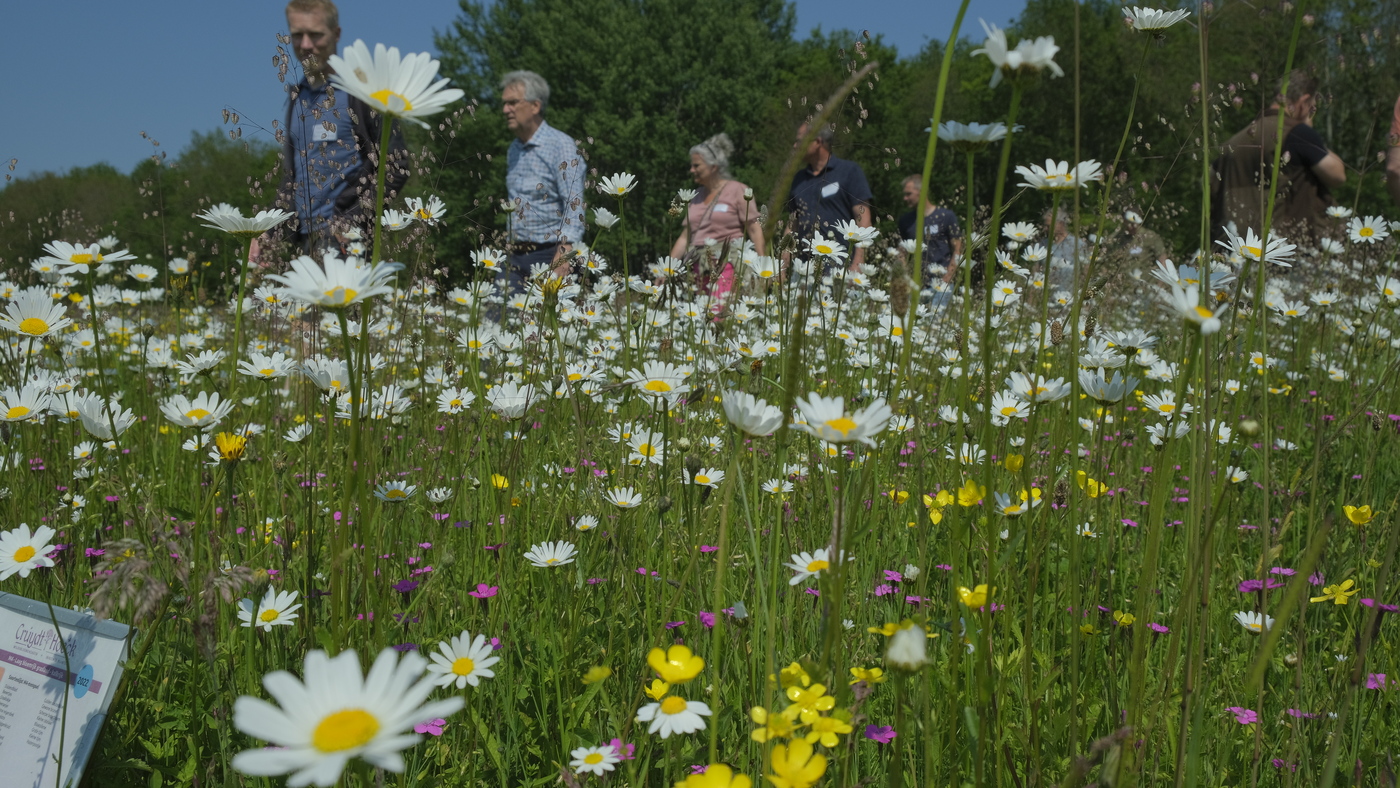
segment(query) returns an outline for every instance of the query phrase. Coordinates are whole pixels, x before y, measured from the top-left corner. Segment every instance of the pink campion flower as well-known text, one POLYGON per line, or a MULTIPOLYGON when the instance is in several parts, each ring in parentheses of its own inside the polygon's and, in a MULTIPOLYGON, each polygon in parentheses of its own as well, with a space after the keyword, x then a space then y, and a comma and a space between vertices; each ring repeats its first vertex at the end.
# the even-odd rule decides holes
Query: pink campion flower
POLYGON ((665 624, 665 629, 670 630, 682 626, 687 623, 684 621, 673 621, 665 624))
POLYGON ((635 744, 625 743, 619 738, 613 738, 606 746, 612 747, 616 756, 621 760, 631 760, 635 758, 635 744))
POLYGON ((1386 674, 1380 673, 1372 673, 1367 676, 1366 689, 1383 690, 1400 683, 1399 681, 1393 679, 1388 682, 1386 674))
POLYGON ((1285 576, 1292 576, 1296 574, 1296 571, 1290 568, 1280 567, 1274 567, 1270 569, 1270 573, 1273 574, 1285 576))
POLYGON ((716 618, 714 614, 704 611, 699 611, 697 614, 702 624, 707 628, 714 628, 716 618))
POLYGON ((890 570, 884 570, 884 576, 886 581, 893 583, 897 583, 903 580, 902 574, 896 571, 890 570))
POLYGON ((1258 722, 1258 713, 1252 710, 1240 707, 1227 707, 1226 710, 1234 715, 1236 722, 1240 724, 1252 724, 1258 722))
POLYGON ((1148 627, 1149 629, 1158 634, 1165 634, 1170 632, 1169 627, 1153 622, 1149 622, 1148 627))
POLYGON ((1293 709, 1291 708, 1286 710, 1286 713, 1296 718, 1303 719, 1310 719, 1320 717, 1319 713, 1304 712, 1298 709, 1293 709))
POLYGON ((474 591, 468 592, 469 596, 480 599, 485 599, 493 597, 497 595, 499 591, 499 586, 491 586, 485 583, 479 583, 474 591))
POLYGON ((1238 591, 1242 593, 1251 593, 1267 589, 1273 589, 1283 587, 1284 583, 1272 579, 1262 580, 1252 579, 1243 581, 1238 586, 1238 591))
POLYGON ((715 552, 719 549, 717 546, 705 545, 701 545, 699 550, 703 553, 715 552))
POLYGON ((434 736, 441 736, 446 723, 445 719, 437 718, 419 724, 414 727, 415 733, 422 734, 428 734, 434 736))
POLYGON ((875 586, 874 593, 876 597, 881 597, 893 593, 894 589, 891 585, 885 584, 875 586))
POLYGON ((890 726, 879 726, 871 724, 866 726, 865 733, 866 738, 880 744, 888 744, 899 734, 890 726))

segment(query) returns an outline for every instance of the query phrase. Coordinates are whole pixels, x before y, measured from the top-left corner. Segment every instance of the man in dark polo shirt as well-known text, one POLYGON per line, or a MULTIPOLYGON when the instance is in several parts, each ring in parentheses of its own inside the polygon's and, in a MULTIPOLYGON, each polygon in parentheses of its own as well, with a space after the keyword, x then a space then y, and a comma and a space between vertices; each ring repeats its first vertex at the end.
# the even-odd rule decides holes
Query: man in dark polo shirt
MULTIPOLYGON (((962 234, 956 214, 949 209, 929 202, 925 206, 923 259, 924 263, 924 284, 930 282, 936 267, 947 269, 940 274, 943 282, 953 282, 958 262, 961 258, 963 247, 962 234)), ((897 224, 901 240, 908 241, 915 239, 916 227, 916 211, 918 206, 921 183, 921 175, 911 174, 903 180, 902 193, 905 204, 911 209, 899 217, 897 224)))
MULTIPOLYGON (((805 241, 819 231, 828 239, 835 236, 835 224, 853 220, 861 227, 870 227, 872 223, 871 201, 872 196, 866 177, 858 164, 831 155, 831 142, 835 132, 828 126, 817 130, 815 137, 804 152, 806 167, 798 171, 793 180, 785 210, 794 215, 792 231, 805 241)), ((852 256, 851 269, 857 269, 863 263, 864 249, 857 246, 852 256)), ((809 128, 805 122, 797 129, 797 143, 801 142, 809 128)))

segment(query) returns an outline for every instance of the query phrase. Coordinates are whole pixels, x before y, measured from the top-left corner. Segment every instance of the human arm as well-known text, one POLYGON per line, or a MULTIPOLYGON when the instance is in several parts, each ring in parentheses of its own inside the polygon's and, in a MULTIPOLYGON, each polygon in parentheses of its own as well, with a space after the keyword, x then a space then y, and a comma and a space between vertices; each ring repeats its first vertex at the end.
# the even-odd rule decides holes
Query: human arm
POLYGON ((1329 151, 1325 157, 1310 168, 1320 181, 1329 188, 1336 188, 1344 184, 1346 180, 1345 164, 1335 152, 1329 151))
POLYGON ((1387 149, 1385 174, 1387 186, 1392 199, 1396 204, 1400 206, 1400 145, 1393 145, 1387 149))
MULTIPOLYGON (((854 206, 853 211, 855 222, 862 228, 872 227, 873 212, 868 204, 861 203, 854 206)), ((854 250, 852 256, 852 270, 859 270, 863 264, 865 256, 865 247, 857 246, 854 250)))
POLYGON ((951 239, 952 255, 943 278, 943 282, 953 283, 960 262, 961 262, 964 249, 964 242, 961 236, 951 239))
POLYGON ((689 226, 682 228, 681 233, 674 243, 669 256, 680 260, 684 255, 689 245, 689 226))

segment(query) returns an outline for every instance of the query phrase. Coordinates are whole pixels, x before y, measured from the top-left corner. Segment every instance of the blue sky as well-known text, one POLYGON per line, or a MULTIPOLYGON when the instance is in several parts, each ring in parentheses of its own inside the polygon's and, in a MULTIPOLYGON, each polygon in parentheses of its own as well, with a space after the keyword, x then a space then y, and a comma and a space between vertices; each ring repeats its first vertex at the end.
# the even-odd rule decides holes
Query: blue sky
MULTIPOLYGON (((0 163, 17 158, 16 177, 107 162, 126 172, 155 149, 175 157, 195 132, 222 129, 225 108, 240 114, 245 138, 258 134, 281 115, 282 88, 273 65, 279 32, 286 32, 282 1, 229 3, 182 0, 67 0, 61 3, 13 3, 4 14, 10 34, 0 52, 0 73, 6 74, 6 122, 0 130, 0 163), (161 143, 159 150, 140 136, 143 131, 161 143)), ((812 28, 870 30, 907 55, 920 49, 930 37, 946 38, 958 5, 950 0, 797 0, 798 32, 803 38, 812 28)), ((407 0, 393 4, 378 0, 340 0, 342 44, 362 38, 412 51, 433 50, 433 30, 445 30, 458 13, 457 0, 407 0)), ((1022 10, 1025 0, 973 0, 963 31, 978 31, 977 17, 1004 24, 1022 10)))

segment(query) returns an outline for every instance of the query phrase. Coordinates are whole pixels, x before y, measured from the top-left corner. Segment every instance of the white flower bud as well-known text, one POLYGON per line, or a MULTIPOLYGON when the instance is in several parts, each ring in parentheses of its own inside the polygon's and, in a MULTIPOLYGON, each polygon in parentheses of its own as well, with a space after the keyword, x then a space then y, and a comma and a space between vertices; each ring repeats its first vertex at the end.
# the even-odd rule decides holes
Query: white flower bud
POLYGON ((926 634, 922 627, 911 625, 898 630, 891 636, 886 654, 886 661, 890 666, 911 672, 917 670, 927 662, 926 641, 926 634))

